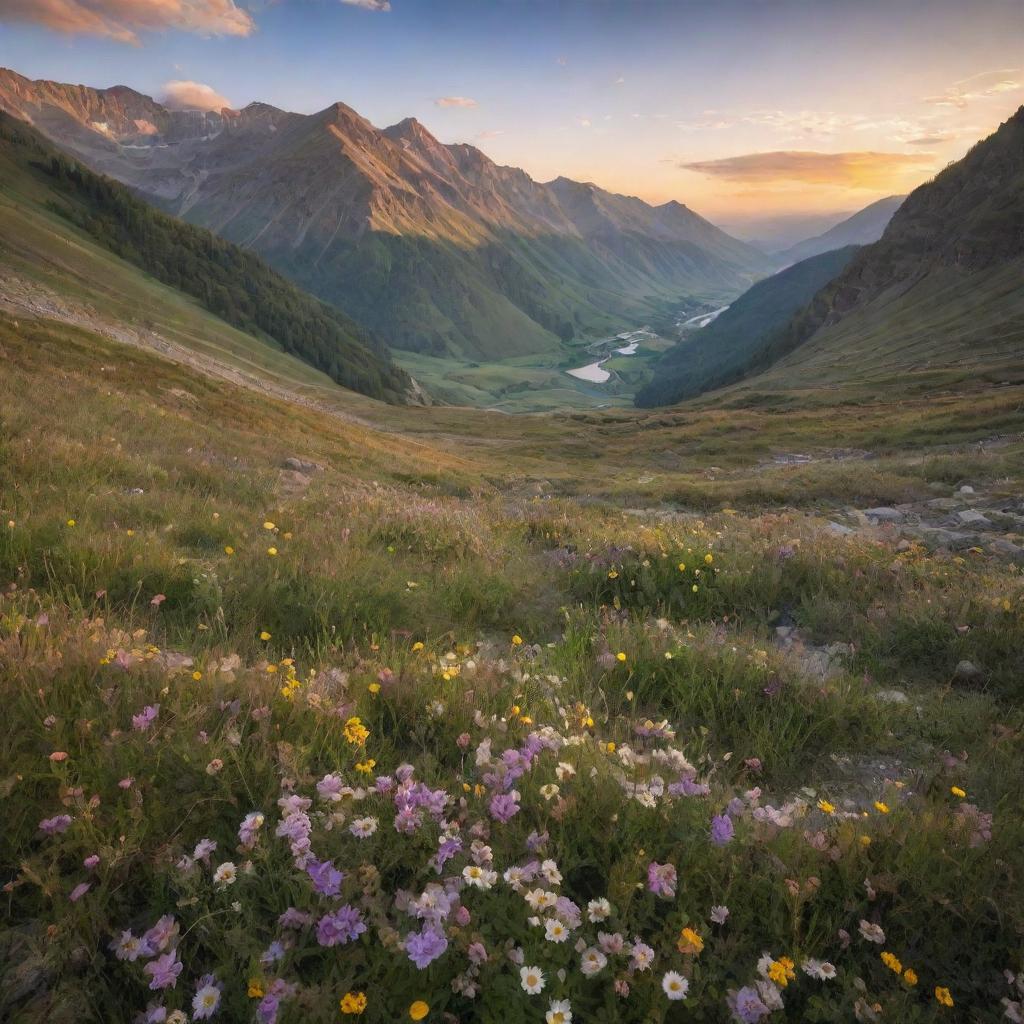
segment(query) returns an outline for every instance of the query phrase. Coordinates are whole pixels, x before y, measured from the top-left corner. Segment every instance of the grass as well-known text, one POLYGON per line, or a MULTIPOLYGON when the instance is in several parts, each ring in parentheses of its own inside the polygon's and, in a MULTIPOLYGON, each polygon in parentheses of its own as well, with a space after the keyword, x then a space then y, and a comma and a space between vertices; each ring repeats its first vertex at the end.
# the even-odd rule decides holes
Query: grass
POLYGON ((1022 480, 1020 440, 978 455, 972 441, 1020 428, 1018 391, 999 387, 887 405, 880 396, 846 395, 847 406, 783 395, 660 412, 512 416, 451 408, 387 409, 325 386, 315 404, 238 385, 64 324, 0 319, 0 678, 8 727, 0 737, 0 850, 5 922, 0 931, 0 1016, 13 1022, 132 1021, 138 1013, 199 1016, 192 999, 213 974, 221 1020, 337 1021, 343 997, 366 994, 365 1021, 407 1020, 414 1000, 428 1003, 428 1019, 538 1021, 562 998, 579 1021, 728 1021, 727 1001, 743 991, 779 1020, 999 1021, 1022 950, 1024 581, 1018 567, 981 552, 945 555, 869 534, 838 538, 824 526, 844 505, 947 495, 965 478, 1011 500, 1022 480), (446 886, 445 951, 420 970, 401 945, 425 927, 409 903, 446 886), (781 622, 793 623, 805 645, 849 644, 827 675, 775 640, 781 622), (554 861, 525 886, 562 896, 555 910, 531 909, 504 871, 554 861), (322 920, 344 904, 358 910, 367 932, 334 946, 322 920), (173 987, 148 988, 158 955, 184 966, 173 987), (145 956, 121 960, 111 948, 127 932, 150 937, 145 956), (650 864, 677 869, 674 896, 649 891, 650 864), (544 971, 544 992, 528 996, 511 955, 544 971), (661 983, 670 970, 689 983, 685 1001, 669 1001, 661 983), (553 943, 531 917, 563 922, 572 937, 553 943), (445 836, 462 844, 440 871, 431 862, 445 836), (790 450, 817 456, 805 466, 776 465, 771 456, 790 450), (654 950, 652 969, 631 967, 631 943, 654 950), (596 947, 606 962, 587 978, 580 957, 596 947), (730 818, 732 839, 712 843, 712 820, 730 818), (976 683, 954 678, 962 658, 983 670, 976 683), (322 467, 305 476, 283 468, 291 455, 322 467), (609 900, 608 919, 589 921, 589 901, 609 900), (839 449, 871 448, 873 459, 834 457, 839 449), (349 830, 364 817, 378 822, 365 840, 349 830), (306 799, 313 865, 301 847, 306 799), (835 965, 835 980, 815 978, 817 960, 835 965), (394 825, 405 799, 426 805, 394 825), (514 788, 516 811, 492 802, 514 788), (234 882, 214 880, 224 864, 235 865, 234 882))

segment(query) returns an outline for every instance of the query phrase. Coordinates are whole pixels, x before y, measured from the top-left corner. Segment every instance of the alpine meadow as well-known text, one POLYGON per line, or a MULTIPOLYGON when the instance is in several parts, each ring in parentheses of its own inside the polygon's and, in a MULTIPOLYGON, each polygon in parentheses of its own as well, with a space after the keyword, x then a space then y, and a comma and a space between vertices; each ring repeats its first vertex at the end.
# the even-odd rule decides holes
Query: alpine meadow
POLYGON ((0 1020, 14 1024, 317 1024, 349 1020, 451 1024, 1023 1024, 1024 1008, 1024 10, 1016 0, 771 0, 324 0, 0 1, 0 1020))

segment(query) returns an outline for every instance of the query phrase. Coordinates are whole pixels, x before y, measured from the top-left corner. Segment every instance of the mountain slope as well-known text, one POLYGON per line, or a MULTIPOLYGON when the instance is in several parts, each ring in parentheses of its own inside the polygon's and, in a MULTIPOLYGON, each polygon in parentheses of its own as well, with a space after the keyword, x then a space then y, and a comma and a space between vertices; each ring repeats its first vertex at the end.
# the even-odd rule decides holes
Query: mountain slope
POLYGON ((406 374, 389 362, 383 345, 336 310, 299 291, 252 254, 161 213, 132 196, 122 185, 101 177, 65 157, 28 126, 0 112, 0 165, 4 197, 12 206, 4 218, 12 230, 0 233, 4 255, 24 255, 26 245, 14 223, 15 216, 32 225, 32 211, 42 209, 64 221, 70 233, 75 227, 109 251, 152 274, 155 278, 197 299, 202 306, 242 332, 306 361, 335 382, 373 397, 401 402, 412 384, 406 374))
POLYGON ((827 377, 841 381, 875 375, 892 386, 894 370, 935 371, 942 368, 999 366, 1004 373, 1024 364, 1024 172, 1024 106, 988 138, 976 144, 967 155, 907 197, 879 241, 862 249, 837 278, 824 287, 775 340, 766 358, 777 359, 795 353, 771 378, 793 375, 794 367, 829 367, 827 377))
POLYGON ((212 113, 174 112, 124 87, 104 91, 30 80, 0 70, 0 105, 37 125, 52 140, 176 214, 260 253, 285 274, 382 334, 391 344, 432 354, 493 358, 557 350, 561 342, 578 334, 607 332, 689 298, 729 298, 771 268, 770 260, 675 202, 657 207, 564 178, 540 184, 518 169, 498 166, 472 145, 443 145, 413 118, 380 130, 340 102, 312 116, 291 114, 263 104, 212 113))
POLYGON ((637 393, 634 403, 640 407, 667 405, 735 381, 759 365, 774 336, 785 329, 794 315, 826 284, 846 266, 858 249, 851 246, 809 258, 755 284, 709 325, 694 332, 667 352, 656 365, 654 379, 637 393))
POLYGON ((833 226, 821 234, 805 240, 774 255, 787 263, 795 263, 818 254, 852 245, 862 246, 875 242, 880 238, 893 215, 907 197, 904 196, 890 196, 873 203, 833 226))

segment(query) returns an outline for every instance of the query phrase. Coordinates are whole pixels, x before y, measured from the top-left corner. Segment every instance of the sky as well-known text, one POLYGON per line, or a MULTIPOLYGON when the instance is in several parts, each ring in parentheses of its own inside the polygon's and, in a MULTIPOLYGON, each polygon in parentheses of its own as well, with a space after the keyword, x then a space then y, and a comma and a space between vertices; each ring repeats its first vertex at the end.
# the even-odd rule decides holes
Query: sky
POLYGON ((0 64, 28 76, 102 87, 123 84, 180 106, 242 106, 256 99, 310 114, 340 99, 381 127, 414 115, 444 142, 472 142, 498 162, 522 167, 540 181, 563 175, 658 203, 675 199, 739 233, 756 234, 760 225, 854 211, 883 196, 907 191, 959 157, 1024 103, 1024 0, 481 0, 0 0, 0 64))

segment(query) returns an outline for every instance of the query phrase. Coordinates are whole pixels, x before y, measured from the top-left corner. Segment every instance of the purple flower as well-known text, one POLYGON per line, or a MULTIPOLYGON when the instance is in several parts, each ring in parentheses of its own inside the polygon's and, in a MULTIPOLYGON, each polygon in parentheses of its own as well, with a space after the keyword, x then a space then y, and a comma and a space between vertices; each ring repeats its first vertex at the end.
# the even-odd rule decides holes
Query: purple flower
POLYGON ((734 827, 731 818, 727 815, 723 815, 713 816, 711 824, 711 842, 717 846, 723 846, 729 843, 733 839, 734 833, 734 827))
POLYGON ((648 867, 648 890, 661 898, 670 899, 676 895, 677 874, 676 869, 671 863, 661 864, 652 860, 648 867))
POLYGON ((410 960, 420 969, 424 969, 447 950, 448 942, 443 932, 433 926, 428 925, 418 933, 412 933, 405 939, 405 948, 410 960))
POLYGON ((339 894, 341 884, 345 876, 341 871, 336 869, 330 860, 320 861, 313 860, 306 866, 306 870, 312 882, 314 889, 318 894, 326 896, 335 896, 339 894))
POLYGON ((141 938, 147 951, 144 955, 152 956, 168 947, 177 934, 178 927, 172 915, 164 915, 141 938))
POLYGON ((496 820, 502 823, 506 823, 521 810, 518 802, 519 794, 515 789, 507 793, 500 793, 493 796, 489 806, 491 816, 496 820))
POLYGON ((439 847, 437 853, 431 862, 434 866, 437 873, 441 874, 445 863, 457 854, 462 851, 463 843, 460 837, 457 836, 453 837, 446 837, 439 841, 439 847))
POLYGON ((334 912, 321 917, 317 926, 317 938, 320 946, 333 946, 353 941, 361 934, 367 930, 358 909, 350 905, 344 905, 334 912))
POLYGON ((535 829, 527 838, 526 843, 527 849, 531 852, 536 852, 544 847, 549 840, 549 835, 547 831, 539 834, 535 829))
POLYGON ((286 911, 281 914, 278 919, 278 923, 283 927, 297 930, 312 924, 312 916, 307 912, 301 911, 293 907, 289 907, 286 911))
POLYGON ((41 820, 39 824, 40 830, 48 836, 53 836, 63 833, 72 824, 73 818, 65 813, 51 818, 41 820))
POLYGON ((730 993, 727 1001, 735 1019, 743 1024, 755 1024, 770 1013, 769 1007, 762 1001, 756 989, 749 986, 745 986, 735 993, 730 993))
POLYGON ((135 731, 146 732, 159 715, 160 704, 145 706, 141 713, 132 716, 132 724, 135 731))
POLYGON ((76 902, 89 891, 92 883, 84 882, 76 886, 70 893, 69 898, 72 902, 76 902))
POLYGON ((184 965, 177 958, 177 950, 171 950, 148 963, 143 969, 145 974, 150 975, 151 979, 149 985, 150 990, 158 990, 170 987, 175 987, 177 979, 184 965))

